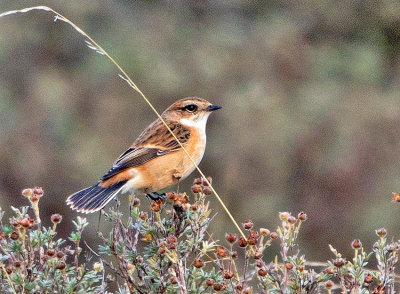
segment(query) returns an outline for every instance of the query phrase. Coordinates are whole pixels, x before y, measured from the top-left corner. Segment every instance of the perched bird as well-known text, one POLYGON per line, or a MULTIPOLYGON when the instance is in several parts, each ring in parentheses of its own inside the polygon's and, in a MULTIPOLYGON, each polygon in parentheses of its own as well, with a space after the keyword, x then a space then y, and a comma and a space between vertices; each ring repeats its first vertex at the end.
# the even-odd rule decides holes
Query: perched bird
MULTIPOLYGON (((194 171, 195 167, 187 155, 159 118, 146 128, 134 142, 115 162, 112 167, 100 180, 97 184, 70 195, 66 201, 71 208, 79 212, 90 213, 100 210, 119 193, 134 192, 145 193, 154 200, 161 196, 156 192, 177 183, 185 178, 194 171)), ((203 99, 195 97, 189 97, 176 101, 160 115, 197 164, 199 164, 205 152, 206 140, 206 123, 211 112, 221 108, 203 99)))

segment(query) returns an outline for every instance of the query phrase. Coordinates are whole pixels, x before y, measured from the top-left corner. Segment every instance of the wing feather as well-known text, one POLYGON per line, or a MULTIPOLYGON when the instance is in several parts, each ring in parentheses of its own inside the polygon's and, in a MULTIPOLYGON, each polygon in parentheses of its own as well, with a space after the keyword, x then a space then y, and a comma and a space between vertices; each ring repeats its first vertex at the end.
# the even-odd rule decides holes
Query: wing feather
MULTIPOLYGON (((142 133, 129 149, 128 149, 122 154, 119 157, 115 162, 110 170, 100 180, 105 181, 122 172, 130 168, 139 166, 151 160, 178 150, 181 148, 178 143, 160 120, 156 120, 142 133)), ((170 128, 182 144, 187 142, 190 136, 190 130, 178 123, 174 122, 169 122, 168 124, 170 128)))

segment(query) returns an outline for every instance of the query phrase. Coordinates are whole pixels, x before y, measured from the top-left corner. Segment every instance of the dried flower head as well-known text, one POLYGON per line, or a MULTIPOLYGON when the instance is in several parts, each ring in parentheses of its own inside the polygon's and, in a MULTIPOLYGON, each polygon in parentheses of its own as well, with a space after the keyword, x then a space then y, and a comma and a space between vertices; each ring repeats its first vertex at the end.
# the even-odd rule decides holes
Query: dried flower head
POLYGON ((362 244, 360 240, 359 239, 355 239, 352 243, 351 245, 353 249, 358 249, 362 247, 362 244))
POLYGON ((28 198, 29 199, 33 194, 33 189, 29 188, 28 189, 24 189, 22 192, 22 195, 28 198))
POLYGON ((369 273, 368 273, 365 278, 364 281, 364 282, 368 284, 372 283, 374 279, 373 280, 373 276, 369 273))
POLYGON ((297 221, 297 219, 293 216, 289 216, 287 220, 290 224, 295 224, 297 221))
POLYGON ((242 224, 244 228, 244 229, 249 230, 253 228, 254 224, 252 220, 248 220, 242 224))
POLYGON ((64 262, 62 262, 55 268, 61 270, 65 269, 66 265, 64 262))
POLYGON ((58 214, 53 214, 51 217, 51 219, 52 223, 57 224, 61 222, 62 221, 62 217, 61 215, 57 213, 58 214))
POLYGON ((136 198, 133 200, 133 207, 139 207, 140 205, 140 199, 136 198))
POLYGON ((332 281, 328 280, 325 284, 325 286, 329 291, 333 286, 334 285, 332 281))
POLYGON ((279 216, 282 221, 287 221, 290 216, 290 213, 288 212, 281 212, 280 211, 279 216))
POLYGON ((384 238, 387 234, 387 230, 385 228, 381 228, 377 230, 376 229, 376 233, 379 237, 384 238))
POLYGON ((175 201, 177 194, 178 193, 172 192, 168 192, 166 195, 167 198, 172 201, 175 201))
POLYGON ((193 265, 197 268, 202 268, 204 265, 204 261, 201 259, 195 259, 193 263, 193 265))
POLYGON ((214 283, 213 286, 214 291, 218 292, 222 291, 223 287, 222 284, 218 283, 214 283))
POLYGON ((46 253, 47 255, 51 257, 55 255, 55 250, 53 249, 48 249, 46 253))
POLYGON ((207 279, 205 282, 207 286, 213 286, 215 282, 213 279, 207 279))
POLYGON ((13 241, 14 239, 14 241, 19 239, 19 233, 18 233, 14 231, 15 232, 12 232, 10 237, 13 241))
POLYGON ((347 263, 346 259, 342 258, 337 258, 332 261, 332 262, 334 265, 335 266, 338 268, 340 268, 347 263))
POLYGON ((201 192, 201 186, 197 184, 193 185, 191 188, 192 192, 196 194, 201 192))
POLYGON ((326 268, 326 270, 325 270, 327 274, 331 274, 329 275, 335 274, 335 270, 332 268, 326 268))
POLYGON ((227 249, 221 246, 220 246, 216 248, 216 253, 218 257, 223 258, 227 257, 227 249))
POLYGON ((264 228, 260 228, 260 234, 264 236, 268 236, 270 233, 270 231, 268 229, 264 228))
POLYGON ((249 237, 247 240, 248 245, 251 245, 252 246, 257 244, 257 239, 252 237, 249 237))
POLYGON ((273 239, 277 239, 278 238, 278 234, 276 232, 272 232, 270 235, 270 238, 273 239))
POLYGON ((208 196, 209 195, 213 194, 212 193, 212 189, 210 187, 206 186, 203 188, 203 193, 208 196))
POLYGON ((233 277, 234 273, 229 271, 224 271, 224 275, 223 273, 225 279, 231 279, 233 277))
POLYGON ((255 250, 253 257, 253 258, 257 260, 257 259, 261 259, 263 257, 263 253, 262 255, 261 251, 257 250, 255 250))
POLYGON ((258 273, 258 275, 262 277, 266 276, 268 272, 267 271, 265 268, 260 268, 257 273, 258 273))
POLYGON ((248 244, 247 240, 245 238, 241 237, 238 239, 238 243, 239 247, 246 247, 248 244))
POLYGON ((203 183, 203 182, 202 178, 195 178, 194 182, 192 183, 195 185, 202 185, 203 183))
POLYGON ((226 240, 230 243, 235 243, 237 239, 237 235, 235 234, 227 233, 225 236, 226 240))
POLYGON ((155 212, 160 212, 162 208, 163 200, 159 199, 154 201, 153 201, 151 205, 151 210, 155 212))
POLYGON ((284 265, 287 270, 292 270, 294 266, 293 263, 289 262, 285 262, 285 264, 284 265))
POLYGON ((146 212, 140 212, 139 216, 144 222, 148 217, 148 213, 146 212))

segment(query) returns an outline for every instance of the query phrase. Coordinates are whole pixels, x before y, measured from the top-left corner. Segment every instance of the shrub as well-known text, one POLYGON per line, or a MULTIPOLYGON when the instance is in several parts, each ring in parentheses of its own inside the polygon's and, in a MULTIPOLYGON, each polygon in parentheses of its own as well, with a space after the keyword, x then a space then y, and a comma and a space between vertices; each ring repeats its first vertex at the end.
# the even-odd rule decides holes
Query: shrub
MULTIPOLYGON (((99 246, 98 253, 89 247, 84 257, 80 256, 82 251, 81 245, 82 232, 88 224, 84 218, 79 217, 74 221, 75 229, 67 240, 56 238, 57 226, 63 218, 55 213, 51 218, 53 226, 49 228, 42 227, 39 212, 39 201, 43 194, 42 188, 27 189, 22 192, 30 201, 30 207, 12 208, 14 214, 7 224, 1 222, 0 258, 1 276, 0 286, 3 293, 107 293, 112 283, 117 285, 119 293, 276 293, 310 293, 331 292, 336 289, 344 293, 394 293, 394 270, 398 260, 399 246, 397 242, 388 242, 386 230, 382 228, 376 231, 378 238, 371 253, 366 253, 360 240, 354 240, 351 245, 355 256, 349 261, 330 246, 334 258, 326 263, 307 263, 305 256, 301 255, 297 241, 301 226, 307 219, 307 215, 301 211, 296 217, 287 212, 279 213, 281 224, 274 233, 265 228, 256 229, 251 219, 242 224, 245 231, 245 236, 229 233, 220 241, 214 239, 208 229, 213 217, 207 198, 210 193, 206 184, 200 179, 196 179, 190 196, 185 193, 168 192, 165 200, 153 201, 149 207, 141 208, 140 200, 133 195, 129 197, 130 214, 124 218, 117 206, 103 213, 105 219, 113 224, 111 231, 107 233, 97 232, 103 243, 99 246), (280 257, 268 261, 262 256, 274 242, 280 245, 280 257), (377 261, 377 270, 365 268, 373 255, 377 261)), ((5 214, 1 211, 0 218, 5 214)))

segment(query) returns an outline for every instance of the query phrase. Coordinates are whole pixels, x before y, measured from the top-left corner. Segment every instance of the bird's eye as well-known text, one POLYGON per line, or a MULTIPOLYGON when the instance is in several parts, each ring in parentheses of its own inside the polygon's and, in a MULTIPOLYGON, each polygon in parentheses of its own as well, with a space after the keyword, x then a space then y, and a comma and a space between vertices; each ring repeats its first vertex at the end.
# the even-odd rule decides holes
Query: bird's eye
POLYGON ((186 106, 182 109, 187 111, 189 112, 193 112, 196 111, 198 107, 196 105, 192 104, 186 106))

